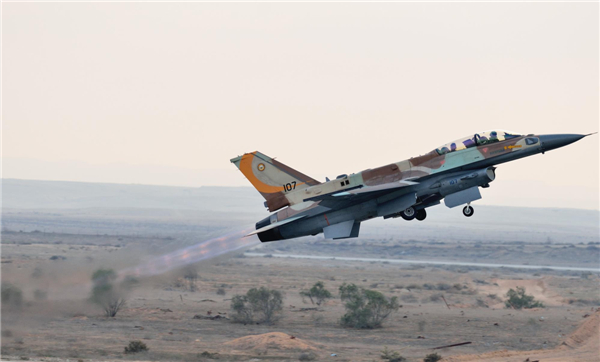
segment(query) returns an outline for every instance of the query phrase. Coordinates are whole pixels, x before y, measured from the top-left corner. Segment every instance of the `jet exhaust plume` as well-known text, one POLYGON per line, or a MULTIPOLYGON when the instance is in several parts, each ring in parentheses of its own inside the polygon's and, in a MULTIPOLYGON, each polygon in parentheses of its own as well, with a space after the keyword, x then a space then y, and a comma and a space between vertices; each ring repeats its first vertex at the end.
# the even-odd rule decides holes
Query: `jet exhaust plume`
POLYGON ((259 244, 260 242, 256 236, 243 237, 253 229, 251 228, 237 231, 187 247, 172 252, 152 259, 141 265, 134 267, 124 269, 119 272, 119 278, 123 278, 127 276, 133 276, 137 277, 158 275, 179 267, 216 257, 223 254, 252 246, 259 244))
MULTIPOLYGON (((211 239, 156 257, 152 257, 148 260, 137 265, 119 270, 117 274, 117 282, 123 281, 128 277, 149 277, 159 275, 186 265, 213 258, 231 252, 261 244, 256 235, 245 237, 253 228, 245 228, 211 239)), ((72 270, 78 267, 72 264, 68 271, 52 270, 53 280, 47 282, 45 288, 51 295, 53 300, 79 300, 88 296, 94 285, 90 279, 91 271, 84 268, 78 269, 87 272, 79 273, 72 270)), ((111 265, 103 264, 102 267, 110 269, 111 265)))

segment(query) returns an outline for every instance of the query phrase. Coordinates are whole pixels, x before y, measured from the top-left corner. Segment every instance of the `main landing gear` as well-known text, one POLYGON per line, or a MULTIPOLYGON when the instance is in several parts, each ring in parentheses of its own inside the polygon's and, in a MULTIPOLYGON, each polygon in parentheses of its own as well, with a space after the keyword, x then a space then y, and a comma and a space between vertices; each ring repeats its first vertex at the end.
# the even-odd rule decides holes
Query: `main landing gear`
MULTIPOLYGON (((409 221, 415 219, 421 221, 425 220, 427 216, 426 210, 424 209, 415 210, 414 207, 409 207, 399 213, 402 218, 409 221)), ((465 217, 469 217, 473 216, 474 212, 474 208, 468 204, 463 208, 463 214, 465 217)), ((397 216, 398 214, 396 214, 396 218, 397 216)))
POLYGON ((407 220, 411 220, 416 219, 420 221, 422 221, 426 218, 427 214, 425 210, 425 209, 416 210, 412 207, 410 207, 399 213, 401 214, 400 215, 403 219, 407 220))
POLYGON ((404 210, 405 211, 400 212, 400 216, 405 220, 413 220, 416 216, 416 212, 414 208, 412 207, 410 207, 404 210))
POLYGON ((463 208, 463 215, 467 217, 471 217, 474 213, 474 208, 467 204, 468 205, 463 208))

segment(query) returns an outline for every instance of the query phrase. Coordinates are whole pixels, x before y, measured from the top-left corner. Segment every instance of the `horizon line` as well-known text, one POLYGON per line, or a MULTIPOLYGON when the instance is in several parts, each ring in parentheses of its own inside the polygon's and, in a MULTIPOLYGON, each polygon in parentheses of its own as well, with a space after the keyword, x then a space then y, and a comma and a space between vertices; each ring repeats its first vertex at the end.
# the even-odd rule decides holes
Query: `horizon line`
MULTIPOLYGON (((0 177, 0 182, 9 181, 42 182, 52 183, 56 182, 88 184, 114 185, 125 186, 135 186, 154 187, 177 188, 198 189, 203 187, 226 188, 237 188, 254 189, 250 186, 227 186, 213 185, 191 186, 163 185, 144 184, 134 183, 101 182, 85 181, 55 180, 24 179, 0 177)), ((558 207, 530 206, 497 205, 490 204, 478 204, 478 206, 491 207, 517 208, 532 209, 556 209, 579 210, 600 212, 600 208, 593 209, 589 208, 558 207)), ((0 190, 2 190, 1 186, 0 190)))

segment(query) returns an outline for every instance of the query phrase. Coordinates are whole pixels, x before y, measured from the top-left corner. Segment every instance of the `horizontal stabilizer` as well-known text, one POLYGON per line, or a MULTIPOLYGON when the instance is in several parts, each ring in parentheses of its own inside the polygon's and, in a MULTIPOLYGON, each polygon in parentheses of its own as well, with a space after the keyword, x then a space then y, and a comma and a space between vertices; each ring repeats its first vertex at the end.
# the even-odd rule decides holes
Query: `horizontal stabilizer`
POLYGON ((357 222, 354 220, 347 221, 332 225, 323 228, 324 236, 327 239, 340 239, 347 238, 358 237, 359 232, 360 228, 360 222, 357 222))
POLYGON ((287 224, 305 217, 307 215, 303 215, 301 216, 297 216, 286 219, 273 223, 262 228, 256 230, 244 236, 249 236, 261 233, 283 225, 287 224))

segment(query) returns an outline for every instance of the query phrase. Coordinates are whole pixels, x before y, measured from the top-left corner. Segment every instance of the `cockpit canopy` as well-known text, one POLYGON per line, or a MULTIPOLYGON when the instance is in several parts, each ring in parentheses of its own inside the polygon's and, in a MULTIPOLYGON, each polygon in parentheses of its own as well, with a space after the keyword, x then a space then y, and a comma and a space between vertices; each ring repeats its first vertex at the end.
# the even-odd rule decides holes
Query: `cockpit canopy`
POLYGON ((474 134, 473 136, 466 137, 444 145, 435 150, 439 155, 443 155, 452 152, 481 145, 489 144, 521 136, 521 135, 512 132, 501 130, 493 130, 474 134))

